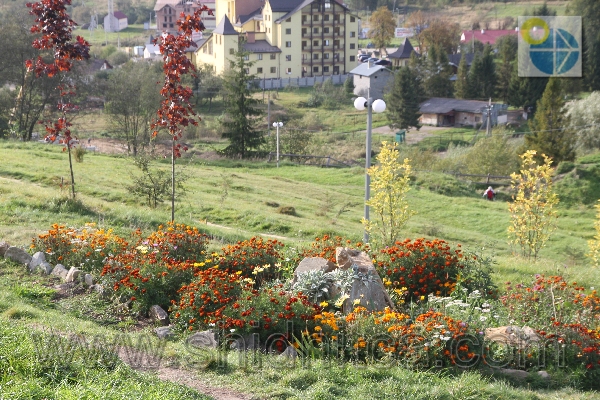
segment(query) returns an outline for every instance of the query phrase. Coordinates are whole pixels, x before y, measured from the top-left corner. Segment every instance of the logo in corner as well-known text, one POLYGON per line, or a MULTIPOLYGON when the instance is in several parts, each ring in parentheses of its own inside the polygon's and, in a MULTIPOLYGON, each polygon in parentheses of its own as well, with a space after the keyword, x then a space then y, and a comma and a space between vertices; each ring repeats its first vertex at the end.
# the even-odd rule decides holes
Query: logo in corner
POLYGON ((518 20, 519 33, 518 38, 518 72, 520 77, 582 77, 582 32, 581 17, 521 17, 518 20))

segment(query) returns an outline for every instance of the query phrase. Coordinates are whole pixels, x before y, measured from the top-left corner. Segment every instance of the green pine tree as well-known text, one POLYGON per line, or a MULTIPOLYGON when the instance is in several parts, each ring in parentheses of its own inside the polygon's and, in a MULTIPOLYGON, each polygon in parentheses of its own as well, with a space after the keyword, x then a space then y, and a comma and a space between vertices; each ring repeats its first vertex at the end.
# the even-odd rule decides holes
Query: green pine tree
POLYGON ((482 64, 481 87, 481 94, 484 99, 488 99, 494 97, 495 93, 496 83, 496 71, 495 66, 494 57, 491 46, 487 43, 484 48, 482 59, 482 64))
POLYGON ((387 105, 387 114, 391 129, 408 129, 412 127, 419 129, 420 127, 419 119, 420 115, 419 110, 419 96, 420 90, 417 77, 413 69, 409 67, 401 67, 395 74, 393 86, 391 91, 385 98, 387 105))
POLYGON ((499 61, 497 75, 497 85, 496 90, 498 95, 503 102, 508 102, 509 90, 513 67, 513 61, 516 59, 517 37, 508 35, 501 38, 497 44, 498 50, 499 61))
POLYGON ((259 102, 252 97, 253 90, 251 84, 255 77, 248 72, 254 63, 249 61, 249 52, 243 51, 241 39, 239 49, 235 52, 229 69, 225 72, 223 82, 225 115, 221 123, 223 130, 222 137, 228 139, 230 143, 222 152, 225 156, 246 158, 251 156, 253 150, 257 150, 264 142, 263 134, 257 127, 258 118, 263 112, 254 106, 259 102))
POLYGON ((459 99, 469 99, 469 79, 468 81, 469 74, 469 70, 466 58, 466 54, 463 54, 459 63, 457 74, 457 78, 455 82, 455 97, 459 99))
POLYGON ((525 136, 525 150, 535 150, 539 158, 543 154, 552 158, 554 163, 557 164, 562 161, 573 161, 575 157, 576 136, 574 131, 569 128, 568 118, 565 111, 564 91, 560 80, 556 78, 550 78, 541 99, 538 101, 537 110, 534 117, 529 123, 531 133, 525 136))
POLYGON ((542 97, 548 81, 548 78, 537 77, 533 78, 527 77, 518 77, 518 65, 517 60, 513 61, 511 77, 509 85, 508 101, 511 106, 522 108, 528 111, 535 112, 537 101, 542 97))
POLYGON ((484 99, 485 97, 482 92, 483 82, 484 66, 481 54, 479 53, 475 53, 470 70, 468 76, 467 83, 468 81, 468 98, 475 99, 484 99))

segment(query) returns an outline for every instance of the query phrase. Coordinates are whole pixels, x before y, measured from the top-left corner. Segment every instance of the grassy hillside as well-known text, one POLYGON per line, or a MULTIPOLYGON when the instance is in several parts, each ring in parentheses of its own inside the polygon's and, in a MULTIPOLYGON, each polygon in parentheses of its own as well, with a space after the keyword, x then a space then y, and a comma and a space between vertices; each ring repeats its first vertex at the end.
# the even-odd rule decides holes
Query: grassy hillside
MULTIPOLYGON (((281 235, 290 246, 305 243, 325 233, 343 236, 354 241, 363 239, 360 219, 363 215, 364 177, 362 168, 331 169, 282 163, 282 168, 275 168, 274 163, 233 161, 211 163, 198 159, 179 160, 178 169, 190 178, 186 183, 188 193, 177 202, 176 219, 180 222, 198 226, 226 241, 236 240, 258 234, 281 235), (295 215, 281 214, 280 207, 294 207, 295 215)), ((0 146, 3 162, 0 167, 0 237, 11 242, 26 245, 34 235, 46 230, 54 223, 77 225, 93 222, 127 232, 137 227, 153 228, 171 218, 167 202, 152 210, 129 194, 127 187, 138 172, 129 158, 93 153, 86 154, 83 163, 74 163, 78 203, 66 201, 67 189, 60 187, 61 179, 69 177, 67 157, 58 146, 31 143, 1 142, 0 146)), ((587 250, 587 240, 593 237, 594 210, 588 206, 559 207, 558 229, 542 252, 540 261, 531 264, 512 257, 512 250, 507 243, 506 229, 509 219, 506 202, 501 201, 489 202, 481 199, 478 187, 459 182, 450 176, 430 173, 418 175, 408 196, 410 206, 419 213, 409 221, 404 233, 405 237, 437 237, 475 249, 485 247, 499 259, 499 282, 504 275, 547 273, 566 268, 573 278, 600 282, 600 278, 590 270, 584 254, 587 250)), ((169 165, 166 160, 160 167, 168 171, 169 165)))

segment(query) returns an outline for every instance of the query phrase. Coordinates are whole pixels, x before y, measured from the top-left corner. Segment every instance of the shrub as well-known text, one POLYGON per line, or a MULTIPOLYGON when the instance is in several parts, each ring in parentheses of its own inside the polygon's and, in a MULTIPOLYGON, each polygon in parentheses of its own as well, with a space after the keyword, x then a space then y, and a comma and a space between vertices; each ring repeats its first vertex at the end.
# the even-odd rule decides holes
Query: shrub
POLYGON ((147 312, 152 305, 157 304, 166 309, 173 300, 178 300, 178 290, 184 285, 190 282, 194 273, 201 265, 195 261, 205 257, 205 250, 208 243, 208 237, 195 228, 179 224, 169 223, 165 229, 162 225, 147 237, 143 238, 139 230, 134 234, 139 238, 135 247, 108 258, 101 273, 103 284, 113 288, 116 293, 130 299, 143 312, 147 312))
POLYGON ((75 161, 80 163, 83 162, 84 157, 87 152, 84 146, 76 146, 74 147, 73 148, 73 153, 75 161))
POLYGON ((281 258, 280 250, 285 246, 279 241, 270 239, 265 241, 262 237, 252 237, 250 240, 239 241, 234 245, 228 245, 222 249, 221 255, 217 255, 219 268, 233 274, 237 272, 244 278, 250 278, 254 280, 256 288, 260 287, 264 282, 270 281, 279 277, 279 261, 281 258))
POLYGON ((414 241, 407 239, 401 242, 397 241, 395 245, 381 250, 377 257, 376 267, 385 284, 395 291, 404 289, 408 299, 415 301, 431 293, 440 296, 448 296, 454 289, 460 274, 464 266, 464 256, 459 244, 456 249, 452 249, 450 245, 443 240, 437 239, 431 241, 421 238, 414 241))
POLYGON ((96 273, 102 270, 105 258, 123 252, 128 248, 128 243, 122 238, 114 234, 112 230, 97 229, 93 223, 88 223, 82 228, 69 228, 55 223, 49 231, 33 239, 30 247, 33 252, 41 251, 45 253, 47 261, 52 264, 61 263, 68 267, 74 266, 86 272, 96 273))
POLYGON ((298 256, 297 262, 300 262, 303 258, 310 257, 319 257, 324 258, 332 262, 336 263, 336 247, 349 247, 353 245, 358 249, 368 252, 370 251, 368 244, 364 245, 361 241, 354 244, 349 240, 343 240, 343 238, 339 236, 331 236, 326 234, 321 237, 317 237, 313 243, 311 243, 310 247, 302 249, 298 256))

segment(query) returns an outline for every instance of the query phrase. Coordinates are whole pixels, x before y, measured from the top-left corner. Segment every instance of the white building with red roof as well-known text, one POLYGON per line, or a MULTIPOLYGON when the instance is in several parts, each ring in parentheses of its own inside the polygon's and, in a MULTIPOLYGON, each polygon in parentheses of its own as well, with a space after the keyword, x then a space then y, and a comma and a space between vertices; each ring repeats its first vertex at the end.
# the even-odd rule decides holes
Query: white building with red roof
POLYGON ((128 27, 128 21, 127 17, 123 12, 119 11, 115 11, 112 15, 108 13, 104 18, 104 30, 107 32, 117 32, 122 30, 128 27))
POLYGON ((483 29, 479 30, 467 30, 462 32, 461 37, 461 43, 469 43, 473 41, 473 40, 477 40, 484 44, 489 44, 493 46, 500 37, 511 35, 515 36, 518 34, 518 30, 488 30, 483 29))

